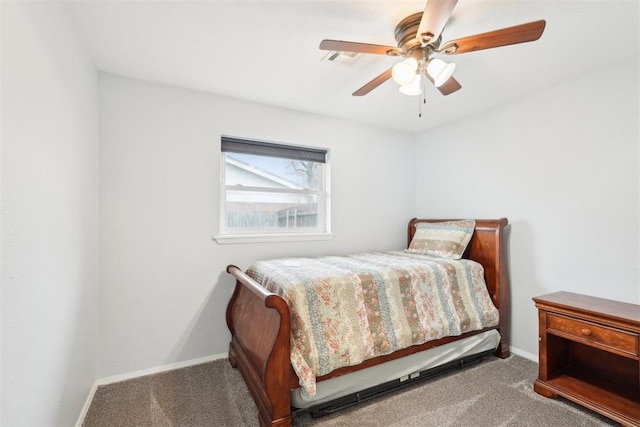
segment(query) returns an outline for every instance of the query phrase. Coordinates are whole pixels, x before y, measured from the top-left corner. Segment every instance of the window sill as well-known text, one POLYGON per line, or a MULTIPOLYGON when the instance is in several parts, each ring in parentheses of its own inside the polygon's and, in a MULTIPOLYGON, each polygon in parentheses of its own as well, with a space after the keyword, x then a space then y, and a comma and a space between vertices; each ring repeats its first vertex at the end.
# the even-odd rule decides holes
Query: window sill
POLYGON ((219 244, 232 244, 255 243, 289 242, 318 241, 324 241, 333 239, 334 234, 330 233, 319 233, 297 234, 250 234, 244 235, 240 234, 236 235, 222 235, 214 236, 213 239, 219 244))

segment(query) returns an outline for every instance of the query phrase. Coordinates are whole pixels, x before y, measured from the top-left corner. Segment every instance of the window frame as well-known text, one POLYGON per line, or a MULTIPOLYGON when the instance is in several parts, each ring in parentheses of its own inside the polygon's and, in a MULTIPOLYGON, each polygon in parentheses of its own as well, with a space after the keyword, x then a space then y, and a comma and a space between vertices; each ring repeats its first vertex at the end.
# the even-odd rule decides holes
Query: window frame
POLYGON ((303 241, 329 240, 334 236, 331 232, 330 199, 330 176, 329 149, 298 145, 288 144, 222 135, 220 150, 220 211, 219 232, 213 239, 220 244, 303 241), (228 194, 233 191, 248 192, 252 191, 291 194, 308 194, 317 196, 318 223, 316 227, 310 228, 280 228, 268 229, 264 228, 238 229, 230 229, 227 224, 227 208, 228 194), (226 185, 227 162, 227 153, 238 153, 259 155, 286 159, 315 161, 322 164, 318 178, 318 190, 300 189, 291 189, 283 190, 275 188, 256 186, 232 186, 226 185), (319 156, 323 156, 323 161, 318 161, 319 156))

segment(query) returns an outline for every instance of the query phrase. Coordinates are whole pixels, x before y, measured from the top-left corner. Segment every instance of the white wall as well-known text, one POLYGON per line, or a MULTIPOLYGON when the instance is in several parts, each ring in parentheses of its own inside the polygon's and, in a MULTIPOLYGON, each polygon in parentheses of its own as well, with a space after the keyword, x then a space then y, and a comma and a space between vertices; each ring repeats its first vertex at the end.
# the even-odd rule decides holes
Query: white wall
POLYGON ((225 310, 234 282, 224 269, 231 262, 245 269, 251 261, 262 258, 293 255, 314 255, 404 247, 407 220, 415 214, 415 138, 409 135, 182 89, 102 74, 99 83, 100 151, 100 290, 100 378, 226 352, 228 348, 229 335, 225 321, 225 310), (333 241, 220 245, 211 239, 217 233, 219 224, 220 134, 330 148, 333 241))
POLYGON ((639 106, 638 61, 613 67, 504 107, 453 123, 420 136, 417 151, 417 204, 419 217, 508 217, 510 224, 510 262, 512 286, 512 346, 531 354, 537 354, 537 315, 531 298, 537 295, 563 290, 640 304, 639 253, 639 106))
POLYGON ((97 180, 97 74, 77 38, 65 7, 59 3, 1 2, 2 54, 2 191, 1 195, 2 305, 2 401, 0 424, 8 426, 32 426, 73 425, 96 378, 98 185, 97 180))

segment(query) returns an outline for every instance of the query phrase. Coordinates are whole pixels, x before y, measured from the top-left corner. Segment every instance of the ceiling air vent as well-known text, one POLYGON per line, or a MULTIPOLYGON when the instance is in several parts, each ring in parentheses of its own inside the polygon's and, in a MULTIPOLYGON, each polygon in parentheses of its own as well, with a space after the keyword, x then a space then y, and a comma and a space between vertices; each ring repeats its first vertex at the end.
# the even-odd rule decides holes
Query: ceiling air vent
POLYGON ((322 61, 326 61, 344 64, 347 65, 353 65, 357 63, 362 59, 362 55, 356 52, 333 51, 329 51, 322 59, 322 61))

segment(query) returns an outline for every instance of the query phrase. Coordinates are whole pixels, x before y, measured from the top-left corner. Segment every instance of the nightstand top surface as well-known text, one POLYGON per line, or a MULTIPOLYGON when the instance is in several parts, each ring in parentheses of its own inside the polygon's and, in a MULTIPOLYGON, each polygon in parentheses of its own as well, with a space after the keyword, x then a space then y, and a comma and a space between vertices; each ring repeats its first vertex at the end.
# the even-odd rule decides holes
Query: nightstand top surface
POLYGON ((595 313, 613 318, 623 319, 629 321, 640 324, 640 305, 591 296, 569 292, 562 291, 534 297, 533 299, 536 303, 536 305, 541 304, 547 306, 552 306, 569 309, 576 309, 581 311, 595 313))

